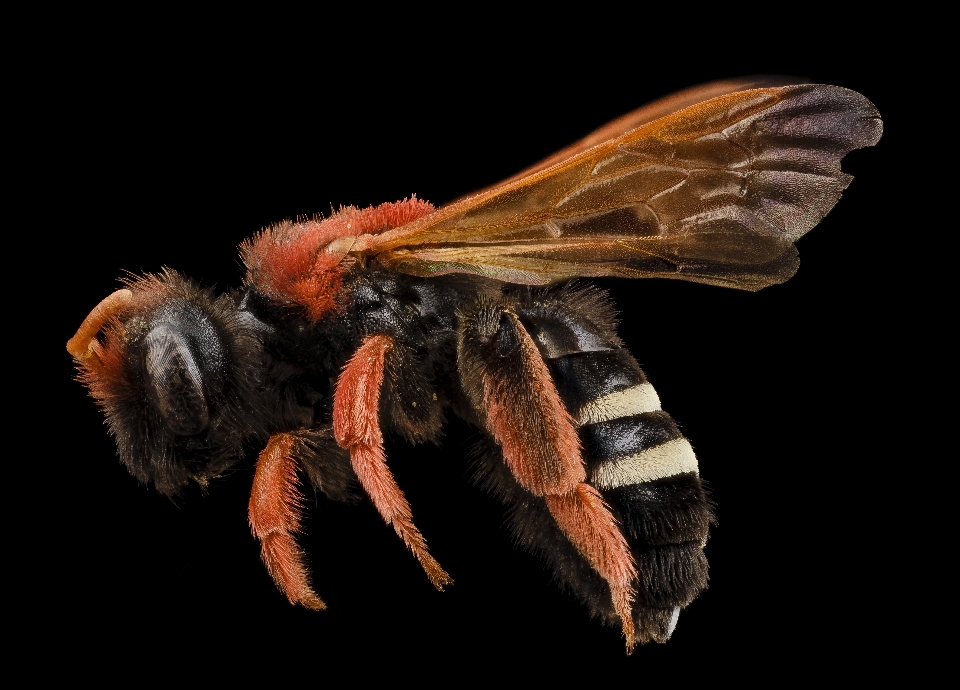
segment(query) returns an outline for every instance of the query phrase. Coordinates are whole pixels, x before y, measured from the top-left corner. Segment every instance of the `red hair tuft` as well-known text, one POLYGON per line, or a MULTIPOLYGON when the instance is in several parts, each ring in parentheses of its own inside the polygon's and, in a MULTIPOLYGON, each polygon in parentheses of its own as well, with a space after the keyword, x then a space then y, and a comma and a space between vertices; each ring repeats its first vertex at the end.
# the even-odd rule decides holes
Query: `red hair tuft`
POLYGON ((240 247, 247 270, 247 281, 278 300, 299 305, 305 309, 310 319, 316 321, 328 312, 338 307, 344 272, 349 263, 345 263, 346 251, 324 251, 335 239, 381 233, 413 221, 433 211, 434 207, 429 203, 414 197, 363 209, 344 207, 329 218, 296 222, 288 221, 266 229, 240 247))

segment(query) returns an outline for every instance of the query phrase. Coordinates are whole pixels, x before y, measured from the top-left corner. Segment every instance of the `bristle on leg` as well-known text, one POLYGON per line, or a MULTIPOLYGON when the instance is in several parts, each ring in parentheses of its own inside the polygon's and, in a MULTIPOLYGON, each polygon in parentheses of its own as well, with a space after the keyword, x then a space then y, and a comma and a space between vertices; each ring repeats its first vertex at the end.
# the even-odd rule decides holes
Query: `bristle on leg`
POLYGON ((576 548, 609 584, 614 608, 621 621, 628 654, 632 653, 636 643, 632 611, 635 593, 632 584, 637 574, 629 546, 609 508, 595 488, 581 482, 575 489, 564 495, 549 495, 544 497, 549 511, 576 548))
POLYGON ((309 609, 321 610, 327 607, 312 588, 303 550, 297 545, 294 535, 300 531, 302 496, 297 475, 297 464, 294 454, 296 438, 289 434, 276 434, 270 438, 266 447, 259 455, 249 506, 249 521, 254 535, 261 543, 261 556, 273 580, 292 604, 300 604, 309 609))
POLYGON ((522 488, 543 499, 556 524, 574 547, 609 586, 613 608, 620 620, 629 655, 637 643, 632 611, 635 594, 633 583, 637 578, 637 570, 629 546, 613 514, 596 489, 585 483, 586 472, 575 422, 565 407, 541 352, 517 314, 507 307, 484 307, 469 320, 460 342, 461 367, 468 371, 466 387, 477 409, 483 410, 485 426, 502 450, 505 465, 522 488))
POLYGON ((413 522, 410 506, 387 466, 379 420, 379 402, 387 353, 393 348, 393 341, 389 336, 379 335, 366 338, 345 367, 338 381, 334 402, 333 424, 335 439, 340 446, 350 451, 352 466, 363 488, 384 520, 392 526, 423 567, 432 584, 439 590, 453 581, 429 552, 424 538, 413 522))

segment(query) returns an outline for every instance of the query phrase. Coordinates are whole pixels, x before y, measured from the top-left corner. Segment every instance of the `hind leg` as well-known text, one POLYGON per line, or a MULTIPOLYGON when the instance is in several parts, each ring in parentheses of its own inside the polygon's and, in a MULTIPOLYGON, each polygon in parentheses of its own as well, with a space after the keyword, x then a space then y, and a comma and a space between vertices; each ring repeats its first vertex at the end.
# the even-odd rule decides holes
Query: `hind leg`
POLYGON ((604 621, 623 627, 620 607, 614 606, 614 591, 581 546, 575 544, 570 527, 562 529, 547 491, 538 493, 511 464, 510 444, 523 445, 523 439, 536 437, 529 433, 530 405, 508 402, 500 407, 509 412, 497 425, 495 398, 488 397, 485 379, 496 378, 509 382, 507 394, 517 396, 521 357, 506 357, 522 343, 517 328, 522 327, 544 364, 532 378, 549 381, 577 436, 586 483, 596 490, 625 539, 637 573, 631 584, 635 594, 631 616, 638 642, 665 641, 673 631, 679 613, 707 584, 707 564, 702 550, 714 515, 700 481, 694 452, 669 415, 660 409, 658 396, 616 334, 614 317, 602 291, 587 288, 527 292, 497 304, 480 306, 464 318, 460 342, 461 369, 470 398, 499 447, 491 448, 481 462, 485 485, 510 506, 511 526, 519 541, 544 556, 559 578, 604 621))
POLYGON ((575 423, 563 403, 537 346, 515 312, 506 306, 491 306, 479 311, 462 332, 459 353, 461 370, 469 394, 487 429, 502 450, 504 461, 514 479, 524 490, 542 499, 556 524, 577 551, 608 584, 612 606, 620 618, 628 652, 635 646, 632 610, 636 572, 628 545, 608 507, 598 492, 588 484, 575 423))

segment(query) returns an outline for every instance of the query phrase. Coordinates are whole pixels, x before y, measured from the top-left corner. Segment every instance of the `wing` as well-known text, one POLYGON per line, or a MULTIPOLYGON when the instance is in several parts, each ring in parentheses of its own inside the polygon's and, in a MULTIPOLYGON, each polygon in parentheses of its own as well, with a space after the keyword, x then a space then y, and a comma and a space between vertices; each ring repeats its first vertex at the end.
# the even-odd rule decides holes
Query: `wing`
POLYGON ((715 81, 688 88, 671 94, 643 106, 606 124, 571 145, 530 167, 505 180, 500 184, 507 184, 559 163, 593 147, 621 136, 650 122, 672 114, 678 111, 714 98, 736 92, 759 88, 783 86, 808 83, 808 80, 782 75, 758 75, 726 80, 715 81))
POLYGON ((626 129, 672 107, 658 103, 625 116, 595 133, 612 137, 593 144, 594 135, 564 151, 573 154, 558 162, 549 159, 528 174, 453 203, 396 230, 359 237, 351 250, 388 269, 420 276, 467 272, 513 283, 543 284, 579 276, 668 277, 753 290, 788 280, 799 265, 794 242, 818 223, 835 204, 852 178, 841 171, 840 160, 851 150, 876 144, 883 130, 877 109, 862 95, 836 86, 795 85, 732 92, 681 109, 622 133, 626 129))

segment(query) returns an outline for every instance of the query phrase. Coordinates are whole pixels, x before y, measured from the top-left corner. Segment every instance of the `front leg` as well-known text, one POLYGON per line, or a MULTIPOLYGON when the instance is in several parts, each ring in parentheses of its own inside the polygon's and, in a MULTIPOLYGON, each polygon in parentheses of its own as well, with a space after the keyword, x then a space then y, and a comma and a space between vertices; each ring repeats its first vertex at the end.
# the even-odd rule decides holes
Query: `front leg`
POLYGON ((295 535, 300 532, 302 496, 298 478, 297 446, 299 439, 293 434, 281 433, 271 436, 266 447, 259 455, 248 510, 249 520, 252 531, 261 544, 261 557, 274 581, 292 604, 301 604, 307 608, 321 610, 327 607, 312 589, 304 554, 296 542, 295 535))
POLYGON ((433 585, 439 590, 453 581, 429 552, 425 540, 413 522, 410 506, 387 466, 379 420, 379 403, 387 357, 395 345, 388 335, 368 336, 344 368, 338 381, 334 400, 333 423, 335 439, 340 446, 350 452, 352 466, 363 488, 384 520, 392 526, 421 564, 433 585))
POLYGON ((509 306, 496 304, 482 307, 464 322, 458 347, 459 364, 468 395, 487 428, 502 450, 505 463, 518 484, 533 495, 542 498, 553 519, 576 549, 608 584, 614 610, 619 617, 629 653, 636 644, 632 611, 634 597, 633 582, 637 575, 630 549, 611 512, 597 491, 586 483, 586 472, 575 422, 566 410, 540 352, 515 312, 509 306))

